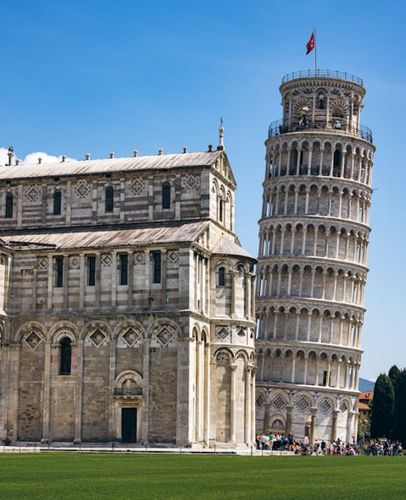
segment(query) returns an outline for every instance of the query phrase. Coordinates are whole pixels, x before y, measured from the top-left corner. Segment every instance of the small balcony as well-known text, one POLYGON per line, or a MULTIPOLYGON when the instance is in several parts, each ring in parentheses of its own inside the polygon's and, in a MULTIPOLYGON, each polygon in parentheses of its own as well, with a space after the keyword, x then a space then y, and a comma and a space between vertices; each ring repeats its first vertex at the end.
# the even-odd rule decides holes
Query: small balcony
POLYGON ((326 132, 341 133, 343 132, 357 136, 367 141, 372 144, 373 142, 373 137, 371 129, 364 125, 358 127, 351 124, 347 124, 345 120, 333 117, 327 124, 326 121, 312 121, 304 119, 290 123, 290 124, 282 120, 278 120, 271 123, 268 130, 268 138, 274 137, 288 133, 306 131, 313 131, 317 130, 326 132))

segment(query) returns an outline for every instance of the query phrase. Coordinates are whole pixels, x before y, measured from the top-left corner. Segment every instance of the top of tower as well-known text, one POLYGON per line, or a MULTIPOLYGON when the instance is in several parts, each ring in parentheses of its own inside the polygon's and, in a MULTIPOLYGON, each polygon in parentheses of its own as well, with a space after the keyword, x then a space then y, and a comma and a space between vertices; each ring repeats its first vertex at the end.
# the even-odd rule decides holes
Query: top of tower
POLYGON ((337 79, 346 81, 354 83, 358 85, 363 86, 364 85, 363 80, 359 77, 350 73, 333 70, 318 69, 314 70, 308 69, 310 70, 305 70, 289 73, 283 76, 281 84, 284 84, 290 81, 299 79, 318 78, 322 78, 337 79))

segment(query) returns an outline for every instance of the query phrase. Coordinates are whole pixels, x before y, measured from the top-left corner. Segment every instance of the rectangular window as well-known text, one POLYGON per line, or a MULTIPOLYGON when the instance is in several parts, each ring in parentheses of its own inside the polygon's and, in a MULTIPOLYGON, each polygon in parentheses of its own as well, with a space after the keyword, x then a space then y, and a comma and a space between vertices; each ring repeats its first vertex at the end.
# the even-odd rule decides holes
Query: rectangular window
POLYGON ((62 192, 58 190, 54 192, 54 201, 53 214, 56 215, 61 215, 62 201, 62 192))
POLYGON ((63 287, 63 271, 64 257, 62 256, 58 256, 56 257, 55 258, 55 287, 63 287))
POLYGON ((327 371, 323 371, 323 379, 322 386, 327 386, 328 380, 328 373, 327 371))
POLYGON ((161 283, 161 251, 152 251, 151 253, 152 263, 153 284, 161 283))
POLYGON ((96 274, 96 257, 94 256, 88 256, 87 259, 87 282, 88 286, 95 286, 96 274))
POLYGON ((128 254, 122 254, 119 256, 120 262, 120 285, 128 285, 128 254))

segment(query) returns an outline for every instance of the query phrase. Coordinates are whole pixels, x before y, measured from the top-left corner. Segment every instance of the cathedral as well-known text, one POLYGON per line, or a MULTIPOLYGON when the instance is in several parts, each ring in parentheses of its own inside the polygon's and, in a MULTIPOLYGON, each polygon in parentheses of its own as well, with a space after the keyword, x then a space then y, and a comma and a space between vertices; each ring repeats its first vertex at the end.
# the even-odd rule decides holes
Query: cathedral
POLYGON ((108 159, 69 161, 64 156, 59 163, 17 165, 10 148, 8 165, 0 167, 0 439, 4 441, 87 442, 165 443, 192 447, 247 446, 255 441, 255 259, 241 247, 234 226, 236 184, 223 144, 223 130, 221 126, 219 147, 198 153, 163 154, 117 158, 112 153, 108 159))

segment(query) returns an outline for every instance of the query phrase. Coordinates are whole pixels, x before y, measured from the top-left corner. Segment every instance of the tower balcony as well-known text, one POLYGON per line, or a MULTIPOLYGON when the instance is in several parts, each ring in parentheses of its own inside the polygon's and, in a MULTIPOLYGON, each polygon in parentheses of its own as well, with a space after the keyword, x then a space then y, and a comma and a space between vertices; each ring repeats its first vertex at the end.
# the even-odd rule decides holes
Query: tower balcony
POLYGON ((336 70, 317 69, 315 70, 310 69, 290 73, 283 76, 282 80, 282 84, 286 83, 293 80, 309 78, 324 78, 344 80, 345 81, 354 83, 358 85, 363 86, 363 80, 359 77, 350 73, 336 70))
POLYGON ((325 120, 306 120, 308 119, 292 120, 290 123, 285 120, 280 119, 273 122, 269 125, 268 134, 268 139, 288 133, 297 132, 308 132, 316 131, 334 133, 344 133, 353 135, 373 144, 373 137, 371 129, 364 125, 357 126, 340 118, 333 117, 327 121, 325 120))

